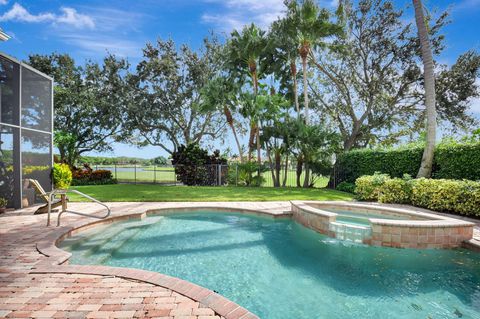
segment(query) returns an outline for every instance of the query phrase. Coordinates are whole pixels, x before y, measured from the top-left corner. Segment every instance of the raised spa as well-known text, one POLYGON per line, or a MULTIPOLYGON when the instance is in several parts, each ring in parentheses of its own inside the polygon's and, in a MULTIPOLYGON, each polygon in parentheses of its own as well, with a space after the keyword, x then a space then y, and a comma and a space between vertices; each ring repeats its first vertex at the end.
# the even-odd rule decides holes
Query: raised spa
POLYGON ((156 215, 140 220, 122 221, 81 231, 61 243, 61 247, 73 253, 70 264, 96 264, 146 269, 178 277, 216 291, 264 319, 297 318, 480 318, 480 258, 478 254, 464 249, 446 250, 397 249, 364 245, 327 237, 301 225, 289 218, 275 219, 242 213, 202 211, 194 211, 187 213, 175 213, 162 216, 156 215))
POLYGON ((293 218, 305 226, 331 237, 377 246, 381 246, 401 248, 459 248, 472 238, 474 224, 470 222, 436 214, 404 208, 360 203, 340 202, 292 201, 293 218))

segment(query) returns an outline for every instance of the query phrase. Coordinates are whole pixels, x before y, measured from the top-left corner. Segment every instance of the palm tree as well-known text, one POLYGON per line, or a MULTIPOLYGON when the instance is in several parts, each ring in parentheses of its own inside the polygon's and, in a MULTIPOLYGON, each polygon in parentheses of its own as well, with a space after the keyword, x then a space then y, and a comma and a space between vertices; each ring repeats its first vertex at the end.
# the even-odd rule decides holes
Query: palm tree
MULTIPOLYGON (((244 27, 240 34, 236 29, 232 32, 231 37, 227 44, 228 52, 228 64, 232 75, 242 78, 246 75, 251 79, 254 95, 258 95, 259 81, 259 68, 264 51, 267 46, 267 40, 264 34, 266 33, 253 24, 244 27)), ((257 151, 257 159, 260 166, 261 162, 261 150, 259 126, 258 121, 251 118, 248 159, 251 160, 252 156, 253 141, 256 139, 257 151)))
POLYGON ((305 121, 308 125, 309 119, 308 77, 307 70, 309 57, 312 53, 312 49, 316 46, 321 44, 321 39, 339 33, 340 29, 338 25, 332 24, 329 20, 329 12, 320 8, 314 0, 304 0, 300 5, 295 1, 288 2, 288 9, 287 16, 295 22, 292 26, 297 37, 298 51, 302 62, 303 84, 304 107, 305 117, 305 121))
POLYGON ((201 109, 204 111, 218 110, 224 114, 227 123, 231 129, 237 146, 240 158, 240 162, 244 164, 244 154, 236 131, 233 114, 231 110, 234 109, 234 100, 235 102, 237 88, 235 86, 234 82, 228 80, 227 78, 219 76, 211 80, 207 84, 202 90, 202 100, 201 109))
POLYGON ((436 136, 436 110, 435 89, 434 66, 432 52, 430 45, 428 33, 421 0, 413 0, 413 2, 415 13, 415 18, 417 27, 421 50, 422 59, 424 67, 425 97, 426 117, 427 117, 426 130, 426 143, 422 158, 421 166, 416 177, 430 177, 432 170, 436 136))
POLYGON ((294 106, 298 116, 300 116, 300 109, 298 93, 297 70, 297 62, 299 57, 299 53, 297 47, 297 41, 295 16, 291 15, 275 21, 272 23, 271 30, 269 35, 271 44, 272 44, 269 48, 269 59, 265 61, 266 65, 270 72, 270 73, 280 75, 280 79, 281 85, 287 86, 291 85, 291 90, 293 97, 294 106))

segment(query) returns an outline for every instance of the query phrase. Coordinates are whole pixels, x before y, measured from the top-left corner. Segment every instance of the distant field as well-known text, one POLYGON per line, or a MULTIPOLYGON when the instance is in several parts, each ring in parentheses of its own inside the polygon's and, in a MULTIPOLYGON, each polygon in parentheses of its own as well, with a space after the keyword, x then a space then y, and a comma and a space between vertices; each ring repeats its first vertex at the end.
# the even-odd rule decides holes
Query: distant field
MULTIPOLYGON (((135 169, 134 165, 122 166, 117 166, 117 169, 114 167, 106 165, 94 165, 93 168, 110 170, 116 179, 120 182, 124 182, 155 183, 176 183, 176 178, 173 167, 155 166, 139 166, 135 169)), ((296 187, 296 170, 288 170, 287 175, 287 180, 286 187, 296 187)), ((266 181, 263 187, 273 187, 273 183, 270 171, 262 173, 266 181)), ((321 177, 315 182, 315 187, 319 188, 326 187, 328 181, 328 177, 321 177)), ((283 181, 283 170, 281 176, 281 181, 283 181)), ((301 180, 303 183, 303 173, 301 180)))

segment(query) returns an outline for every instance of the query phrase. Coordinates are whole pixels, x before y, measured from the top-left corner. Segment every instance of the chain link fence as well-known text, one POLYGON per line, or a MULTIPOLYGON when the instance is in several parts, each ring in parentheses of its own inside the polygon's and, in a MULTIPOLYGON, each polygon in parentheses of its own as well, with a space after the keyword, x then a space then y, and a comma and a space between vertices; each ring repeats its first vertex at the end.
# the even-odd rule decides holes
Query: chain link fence
MULTIPOLYGON (((113 176, 120 183, 176 185, 237 186, 241 186, 245 185, 244 177, 238 164, 234 164, 222 165, 189 166, 159 165, 117 164, 111 165, 91 165, 96 170, 107 170, 111 171, 113 176)), ((297 176, 296 167, 292 166, 285 167, 284 165, 280 170, 280 186, 293 187, 297 187, 297 176)), ((262 180, 261 187, 274 187, 274 182, 270 167, 266 166, 261 171, 262 180)), ((329 176, 315 176, 314 181, 314 187, 323 187, 327 186, 329 176)), ((300 177, 300 181, 303 186, 304 175, 304 170, 300 177)), ((258 176, 258 173, 253 174, 258 176)))

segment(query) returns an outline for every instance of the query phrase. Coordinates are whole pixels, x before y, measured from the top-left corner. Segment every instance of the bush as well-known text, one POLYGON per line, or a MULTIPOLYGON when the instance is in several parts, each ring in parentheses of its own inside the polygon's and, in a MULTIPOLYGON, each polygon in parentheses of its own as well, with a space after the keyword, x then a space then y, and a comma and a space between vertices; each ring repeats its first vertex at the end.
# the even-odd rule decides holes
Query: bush
POLYGON ((63 164, 55 163, 53 167, 53 179, 55 188, 62 189, 69 189, 67 188, 71 185, 72 179, 72 173, 69 166, 67 164, 63 164))
POLYGON ((112 178, 112 179, 95 180, 83 179, 73 179, 71 185, 74 186, 95 185, 100 185, 117 184, 118 182, 117 180, 112 178))
POLYGON ((380 193, 381 189, 385 183, 390 177, 386 174, 382 174, 377 172, 373 175, 368 175, 360 177, 355 181, 355 193, 358 199, 360 200, 373 201, 377 201, 380 193))
MULTIPOLYGON (((343 181, 353 183, 359 177, 365 175, 371 175, 378 171, 393 177, 401 178, 405 173, 415 177, 420 166, 423 151, 423 147, 415 146, 407 149, 373 150, 371 149, 353 150, 339 155, 335 167, 337 174, 336 180, 337 184, 343 181)), ((434 161, 432 177, 438 179, 457 179, 480 180, 480 142, 461 143, 447 142, 443 142, 436 147, 434 161)))
POLYGON ((411 204, 415 206, 430 209, 435 211, 474 216, 480 217, 480 182, 465 180, 435 179, 411 179, 408 175, 403 178, 395 178, 391 179, 388 175, 376 173, 375 175, 363 176, 357 179, 355 192, 359 200, 377 200, 383 203, 411 204))
MULTIPOLYGON (((227 165, 227 160, 221 157, 219 151, 217 150, 211 155, 209 155, 207 150, 202 149, 198 144, 190 144, 186 146, 182 144, 177 151, 172 154, 172 164, 175 165, 175 173, 177 177, 183 184, 191 186, 192 185, 218 185, 218 165, 227 165)), ((223 175, 228 172, 221 170, 222 178, 220 179, 222 183, 226 183, 226 179, 223 175)))
POLYGON ((108 170, 98 170, 85 169, 81 170, 77 170, 73 172, 73 177, 72 184, 73 186, 92 185, 97 185, 116 184, 117 180, 113 178, 112 172, 108 170))
POLYGON ((227 179, 229 185, 250 186, 258 187, 264 184, 266 180, 261 173, 268 171, 268 167, 264 166, 259 166, 257 162, 253 161, 249 162, 241 163, 237 164, 237 167, 229 170, 227 179), (260 175, 257 174, 260 173, 260 175))
POLYGON ((0 197, 0 208, 5 208, 7 206, 8 202, 8 200, 2 197, 0 197))
POLYGON ((412 185, 411 178, 406 177, 400 178, 387 179, 382 186, 379 193, 378 197, 378 201, 382 203, 386 203, 409 204, 411 201, 412 189, 412 185))
POLYGON ((421 178, 414 181, 412 192, 412 204, 419 207, 427 208, 432 210, 456 213, 464 215, 469 215, 480 216, 480 182, 464 180, 451 180, 441 179, 437 180, 421 178))
POLYGON ((435 152, 433 178, 444 179, 455 179, 480 180, 480 143, 467 144, 451 143, 447 144, 445 143, 438 146, 435 152))
POLYGON ((344 181, 337 185, 336 190, 337 190, 350 193, 355 193, 355 183, 351 183, 344 181))

